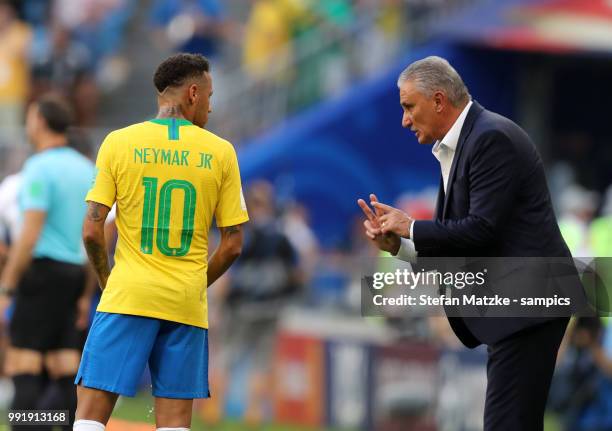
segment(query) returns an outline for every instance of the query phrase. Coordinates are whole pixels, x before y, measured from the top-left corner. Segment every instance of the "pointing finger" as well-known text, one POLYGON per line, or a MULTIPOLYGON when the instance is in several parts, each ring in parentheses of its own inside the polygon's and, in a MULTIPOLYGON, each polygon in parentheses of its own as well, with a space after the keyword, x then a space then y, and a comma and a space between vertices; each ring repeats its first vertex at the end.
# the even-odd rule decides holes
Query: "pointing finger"
POLYGON ((376 216, 369 206, 367 204, 363 199, 359 199, 357 202, 367 218, 372 221, 376 221, 376 216))
MULTIPOLYGON (((379 202, 379 201, 376 195, 372 193, 371 195, 370 193, 370 198, 371 204, 374 204, 375 202, 379 202)), ((374 211, 375 211, 377 217, 381 216, 384 213, 378 208, 374 207, 374 211)))

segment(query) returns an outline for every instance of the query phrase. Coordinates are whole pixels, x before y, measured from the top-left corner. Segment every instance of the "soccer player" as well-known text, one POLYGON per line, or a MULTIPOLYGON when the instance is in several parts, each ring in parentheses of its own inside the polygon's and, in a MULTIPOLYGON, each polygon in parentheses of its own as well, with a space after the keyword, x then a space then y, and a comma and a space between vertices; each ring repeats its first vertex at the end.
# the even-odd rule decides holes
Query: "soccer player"
POLYGON ((109 133, 99 150, 95 183, 87 196, 88 208, 83 230, 83 238, 91 262, 96 270, 103 293, 84 350, 77 378, 78 406, 74 431, 103 431, 119 394, 133 397, 147 361, 151 372, 157 430, 190 430, 193 398, 209 398, 208 377, 207 288, 225 272, 239 255, 242 247, 242 224, 248 221, 235 150, 230 143, 203 129, 211 111, 212 80, 207 59, 201 55, 177 54, 162 62, 154 76, 159 108, 157 118, 109 133), (109 210, 116 201, 118 242, 115 254, 115 266, 109 271, 103 228, 109 210), (221 235, 220 243, 208 261, 208 232, 214 216, 221 235))

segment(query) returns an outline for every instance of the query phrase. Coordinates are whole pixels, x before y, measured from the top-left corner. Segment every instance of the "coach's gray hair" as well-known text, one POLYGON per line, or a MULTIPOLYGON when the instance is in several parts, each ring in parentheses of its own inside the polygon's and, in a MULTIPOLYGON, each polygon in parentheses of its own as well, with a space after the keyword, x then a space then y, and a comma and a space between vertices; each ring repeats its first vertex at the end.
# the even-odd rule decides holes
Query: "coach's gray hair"
POLYGON ((443 58, 436 56, 430 56, 413 63, 403 70, 399 76, 397 83, 399 88, 407 81, 411 81, 415 83, 416 88, 428 97, 432 96, 435 91, 443 91, 453 106, 459 107, 469 101, 470 95, 467 88, 462 79, 455 69, 443 58))

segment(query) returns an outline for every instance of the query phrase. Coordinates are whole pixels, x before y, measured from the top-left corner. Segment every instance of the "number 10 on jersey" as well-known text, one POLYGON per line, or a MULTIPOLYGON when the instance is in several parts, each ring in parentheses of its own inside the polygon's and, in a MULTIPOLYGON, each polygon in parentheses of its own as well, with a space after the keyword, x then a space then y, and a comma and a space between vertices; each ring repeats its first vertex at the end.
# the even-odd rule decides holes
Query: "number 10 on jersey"
POLYGON ((156 246, 161 253, 167 256, 183 256, 188 253, 193 235, 196 198, 196 189, 189 181, 172 179, 163 184, 159 193, 159 205, 157 209, 158 185, 158 179, 154 177, 144 177, 142 183, 145 189, 141 235, 141 251, 146 254, 152 254, 154 237, 156 235, 156 246), (182 227, 180 238, 180 245, 176 247, 169 247, 172 198, 172 192, 181 189, 184 193, 182 227), (156 208, 157 212, 157 225, 155 225, 156 208))

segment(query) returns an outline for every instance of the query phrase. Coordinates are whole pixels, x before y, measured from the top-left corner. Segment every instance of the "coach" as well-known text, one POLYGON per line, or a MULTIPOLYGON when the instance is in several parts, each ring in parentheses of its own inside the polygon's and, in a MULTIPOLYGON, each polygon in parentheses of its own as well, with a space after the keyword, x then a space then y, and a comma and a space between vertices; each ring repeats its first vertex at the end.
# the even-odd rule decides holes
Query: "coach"
MULTIPOLYGON (((369 197, 375 212, 361 199, 359 204, 368 218, 365 222, 366 234, 380 248, 404 260, 416 263, 418 256, 568 257, 570 253, 561 236, 552 207, 541 158, 527 134, 510 120, 487 110, 472 100, 462 79, 447 61, 439 57, 427 57, 412 64, 399 75, 398 84, 403 112, 402 126, 414 132, 420 145, 434 143, 432 153, 440 163, 441 176, 434 221, 414 220, 406 213, 377 201, 375 194, 369 197)), ((485 431, 542 431, 544 411, 557 353, 567 325, 568 318, 520 318, 448 317, 454 332, 465 345, 472 348, 484 343, 488 346, 487 383, 484 423, 485 431)))

